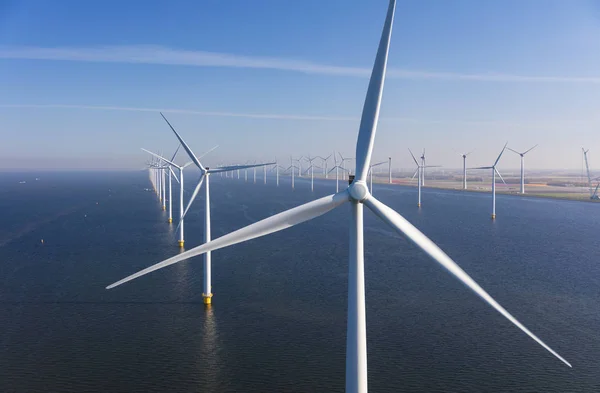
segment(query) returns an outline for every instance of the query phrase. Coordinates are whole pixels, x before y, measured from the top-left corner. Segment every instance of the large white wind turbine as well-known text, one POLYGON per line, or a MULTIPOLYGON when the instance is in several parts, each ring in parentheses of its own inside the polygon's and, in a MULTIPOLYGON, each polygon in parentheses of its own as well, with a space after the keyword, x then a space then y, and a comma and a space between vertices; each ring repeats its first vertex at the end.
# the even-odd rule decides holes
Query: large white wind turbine
MULTIPOLYGON (((204 234, 204 243, 210 242, 211 238, 210 207, 210 192, 209 183, 210 175, 214 173, 231 172, 238 169, 255 168, 261 166, 273 164, 271 163, 219 167, 212 169, 204 167, 189 147, 162 113, 160 114, 167 123, 192 161, 201 171, 201 175, 197 185, 190 199, 181 219, 182 223, 185 217, 196 197, 203 183, 205 182, 205 211, 204 234)), ((205 305, 211 304, 212 300, 211 269, 211 253, 207 252, 204 258, 204 265, 203 296, 205 305)))
POLYGON ((426 159, 425 154, 425 148, 423 148, 421 158, 420 156, 421 162, 421 185, 424 186, 425 186, 424 180, 425 176, 426 159))
POLYGON ((321 198, 267 218, 147 268, 108 286, 109 289, 159 269, 204 253, 277 232, 320 216, 349 202, 350 210, 347 331, 346 338, 346 393, 367 392, 367 352, 364 273, 363 206, 365 205, 378 217, 398 232, 406 237, 511 322, 551 353, 566 364, 570 364, 525 327, 502 307, 445 253, 428 238, 399 214, 369 194, 366 179, 372 153, 383 87, 396 0, 391 0, 366 96, 356 146, 356 172, 354 177, 350 176, 351 185, 341 192, 321 198))
POLYGON ((491 218, 494 219, 496 218, 496 209, 495 211, 496 203, 496 195, 495 191, 496 175, 497 174, 505 185, 506 183, 499 172, 496 167, 500 159, 506 148, 507 144, 506 143, 497 158, 495 162, 492 166, 483 167, 469 168, 472 169, 492 169, 492 213, 491 218))
POLYGON ((424 173, 424 168, 429 167, 440 167, 438 166, 426 166, 423 164, 424 160, 424 154, 421 158, 421 163, 418 161, 410 149, 408 149, 414 161, 417 166, 417 169, 414 174, 413 177, 418 174, 418 207, 421 207, 421 190, 424 183, 422 177, 423 179, 424 173))
POLYGON ((524 170, 524 155, 531 151, 532 150, 536 147, 537 147, 537 143, 536 145, 522 153, 514 150, 509 147, 507 147, 507 149, 519 155, 520 157, 520 173, 521 177, 520 182, 520 194, 525 194, 524 170))
POLYGON ((466 161, 466 157, 472 153, 473 151, 468 152, 470 153, 465 153, 461 154, 461 156, 463 159, 463 190, 466 190, 467 188, 467 172, 466 161))

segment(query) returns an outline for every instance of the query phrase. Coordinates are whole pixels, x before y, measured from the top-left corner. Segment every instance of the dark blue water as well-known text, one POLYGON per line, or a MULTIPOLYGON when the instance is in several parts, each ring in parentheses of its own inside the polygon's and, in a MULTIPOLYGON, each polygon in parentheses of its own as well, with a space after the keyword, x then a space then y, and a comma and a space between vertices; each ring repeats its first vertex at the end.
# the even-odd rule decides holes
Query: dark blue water
MULTIPOLYGON (((107 292, 103 287, 129 274, 177 253, 175 225, 169 226, 154 194, 143 189, 150 186, 146 173, 0 174, 0 392, 92 391, 186 392, 344 391, 348 231, 348 207, 271 236, 213 252, 213 306, 207 311, 202 303, 202 258, 175 265, 107 292)), ((405 216, 429 236, 515 316, 574 365, 572 370, 563 365, 370 213, 365 211, 365 234, 369 386, 371 392, 488 392, 600 392, 600 304, 600 268, 598 230, 600 204, 498 196, 496 222, 490 221, 490 195, 424 189, 422 210, 417 209, 415 188, 375 185, 375 196, 405 216)), ((296 179, 296 191, 292 191, 287 177, 277 189, 272 178, 267 186, 213 176, 211 185, 213 238, 336 189, 333 182, 318 180, 313 194, 306 179, 296 179)), ((186 248, 202 243, 202 203, 200 199, 186 223, 186 248)))

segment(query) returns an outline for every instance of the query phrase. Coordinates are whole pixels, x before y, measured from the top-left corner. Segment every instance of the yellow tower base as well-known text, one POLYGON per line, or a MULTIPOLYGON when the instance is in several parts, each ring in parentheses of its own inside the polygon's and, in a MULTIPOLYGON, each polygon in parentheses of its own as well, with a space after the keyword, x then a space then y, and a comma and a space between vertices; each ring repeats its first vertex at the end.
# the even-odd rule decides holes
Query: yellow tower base
POLYGON ((168 218, 168 223, 172 223, 172 218, 168 218))
POLYGON ((166 206, 162 206, 162 210, 165 211, 166 211, 166 206))
POLYGON ((416 205, 419 207, 421 207, 421 204, 419 203, 416 205))
POLYGON ((178 243, 180 248, 183 248, 184 246, 184 242, 183 240, 179 240, 178 243))
POLYGON ((495 213, 494 215, 493 213, 491 216, 492 219, 495 219, 496 217, 495 213))
POLYGON ((207 295, 203 293, 203 301, 205 305, 210 305, 213 295, 212 293, 207 295))

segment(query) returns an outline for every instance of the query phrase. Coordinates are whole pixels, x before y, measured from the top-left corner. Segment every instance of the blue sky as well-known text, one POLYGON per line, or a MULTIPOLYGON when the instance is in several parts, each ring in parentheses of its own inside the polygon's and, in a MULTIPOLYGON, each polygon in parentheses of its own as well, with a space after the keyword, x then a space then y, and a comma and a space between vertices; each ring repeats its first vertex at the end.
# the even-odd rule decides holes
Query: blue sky
MULTIPOLYGON (((139 147, 171 152, 177 143, 155 110, 163 110, 196 152, 221 145, 207 160, 209 164, 310 154, 324 155, 335 149, 353 156, 360 112, 387 4, 386 0, 225 1, 0 1, 0 118, 1 122, 0 168, 29 167, 140 168, 146 158, 139 147)), ((430 162, 452 168, 461 166, 459 151, 477 149, 470 158, 473 165, 490 164, 506 140, 517 151, 541 144, 527 159, 528 168, 581 168, 580 147, 590 148, 591 166, 600 167, 600 40, 600 2, 577 0, 470 1, 411 0, 398 3, 385 90, 374 158, 378 161, 392 155, 395 168, 413 165, 406 148, 427 149, 430 162)), ((503 168, 517 168, 518 157, 510 153, 500 162, 503 168)))

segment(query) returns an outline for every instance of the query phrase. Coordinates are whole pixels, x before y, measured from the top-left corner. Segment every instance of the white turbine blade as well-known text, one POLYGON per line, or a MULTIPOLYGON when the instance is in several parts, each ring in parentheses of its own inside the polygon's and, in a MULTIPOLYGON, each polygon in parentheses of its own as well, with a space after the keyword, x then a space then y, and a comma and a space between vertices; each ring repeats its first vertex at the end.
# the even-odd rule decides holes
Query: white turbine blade
POLYGON ((537 143, 536 145, 524 152, 523 155, 524 155, 535 148, 536 147, 539 145, 537 143))
POLYGON ((106 288, 110 289, 154 271, 190 258, 199 255, 249 240, 267 235, 274 232, 280 231, 320 216, 326 213, 348 201, 349 197, 347 191, 344 191, 339 193, 327 196, 272 216, 218 238, 149 267, 112 284, 106 288))
POLYGON ((417 174, 419 170, 419 168, 417 168, 417 169, 411 178, 411 180, 413 180, 417 174))
POLYGON ((396 0, 390 0, 389 6, 377 53, 374 64, 365 100, 363 108, 357 141, 356 150, 356 168, 355 173, 357 181, 365 181, 370 163, 376 133, 381 101, 385 78, 391 36, 395 10, 396 0))
POLYGON ((180 183, 178 178, 177 176, 171 167, 169 167, 169 169, 171 173, 175 179, 177 183, 180 183))
POLYGON ((175 134, 178 139, 188 154, 188 155, 192 160, 198 167, 200 169, 203 171, 205 170, 204 168, 192 151, 182 138, 180 136, 170 123, 162 113, 160 113, 163 118, 175 134))
POLYGON ((509 147, 507 147, 505 148, 515 153, 521 155, 519 154, 522 154, 517 151, 509 147))
POLYGON ((193 164, 195 162, 191 161, 189 162, 188 162, 181 167, 181 168, 185 168, 193 164))
POLYGON ((198 159, 198 160, 209 154, 209 153, 213 151, 219 147, 219 145, 217 145, 215 146, 209 150, 197 157, 198 159))
POLYGON ((386 164, 389 162, 387 161, 383 161, 385 162, 381 162, 374 164, 371 165, 371 168, 374 167, 384 164, 386 164))
POLYGON ((160 159, 161 159, 166 162, 176 167, 180 167, 172 162, 173 161, 168 160, 161 156, 157 154, 143 148, 140 149, 142 150, 160 159))
POLYGON ((494 167, 489 166, 487 167, 476 167, 466 168, 470 170, 483 169, 491 169, 494 167))
POLYGON ((206 175, 202 175, 194 191, 182 216, 181 219, 184 219, 187 213, 195 199, 200 190, 204 180, 205 176, 206 175))
POLYGON ((465 156, 467 156, 474 152, 476 150, 474 149, 472 150, 468 153, 465 154, 465 156))
POLYGON ((503 148, 495 162, 493 166, 495 167, 499 161, 503 153, 507 146, 507 142, 508 143, 507 141, 503 148))
POLYGON ((179 144, 177 148, 170 161, 174 161, 175 158, 181 146, 181 144, 179 144))
POLYGON ((441 165, 424 165, 426 166, 422 166, 422 168, 432 168, 441 167, 441 165))
POLYGON ((494 170, 496 173, 500 178, 505 185, 506 185, 506 183, 501 175, 498 170, 494 167, 494 170))
POLYGON ((548 351, 568 366, 572 367, 570 363, 563 358, 530 331, 498 303, 446 254, 432 241, 409 222, 399 214, 376 199, 371 195, 364 203, 381 219, 410 240, 417 246, 427 253, 433 260, 437 262, 445 268, 453 275, 511 322, 548 351))
POLYGON ((421 166, 420 165, 417 160, 416 158, 410 149, 408 149, 413 159, 417 166, 421 166))
POLYGON ((269 163, 265 163, 249 165, 234 166, 218 167, 214 169, 209 169, 208 172, 210 173, 214 173, 230 171, 240 169, 246 169, 255 167, 259 167, 276 164, 273 162, 269 163))

